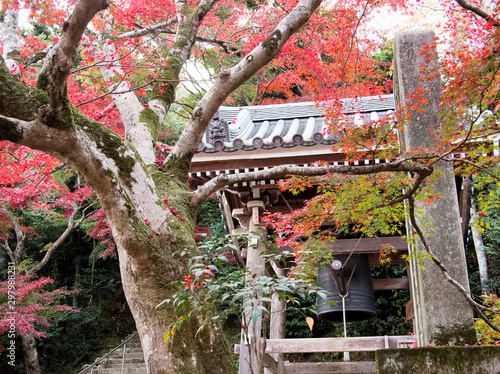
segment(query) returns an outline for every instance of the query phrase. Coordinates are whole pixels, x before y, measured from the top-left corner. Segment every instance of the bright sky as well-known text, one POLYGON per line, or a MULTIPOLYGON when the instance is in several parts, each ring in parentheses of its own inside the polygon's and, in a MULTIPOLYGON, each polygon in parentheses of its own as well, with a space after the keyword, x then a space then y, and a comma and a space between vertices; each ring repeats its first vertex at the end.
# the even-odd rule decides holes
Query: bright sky
POLYGON ((369 26, 376 30, 382 31, 388 39, 394 38, 395 34, 399 32, 412 31, 428 29, 434 29, 438 34, 439 25, 443 20, 443 11, 441 6, 439 6, 436 0, 427 0, 418 2, 414 1, 415 15, 404 14, 401 12, 395 12, 389 7, 382 9, 375 14, 369 26))

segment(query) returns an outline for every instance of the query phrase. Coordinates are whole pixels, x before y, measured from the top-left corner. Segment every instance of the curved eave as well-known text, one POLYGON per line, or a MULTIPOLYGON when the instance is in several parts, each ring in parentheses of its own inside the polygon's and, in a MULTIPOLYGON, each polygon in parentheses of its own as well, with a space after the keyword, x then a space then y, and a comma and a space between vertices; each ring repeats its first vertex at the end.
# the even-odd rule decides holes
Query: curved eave
POLYGON ((200 172, 233 170, 238 169, 271 167, 289 163, 301 165, 310 164, 320 160, 330 162, 343 161, 345 157, 341 154, 332 152, 331 145, 327 144, 317 144, 314 146, 278 147, 271 150, 260 148, 250 152, 242 149, 231 152, 198 152, 193 158, 191 168, 192 173, 200 172))

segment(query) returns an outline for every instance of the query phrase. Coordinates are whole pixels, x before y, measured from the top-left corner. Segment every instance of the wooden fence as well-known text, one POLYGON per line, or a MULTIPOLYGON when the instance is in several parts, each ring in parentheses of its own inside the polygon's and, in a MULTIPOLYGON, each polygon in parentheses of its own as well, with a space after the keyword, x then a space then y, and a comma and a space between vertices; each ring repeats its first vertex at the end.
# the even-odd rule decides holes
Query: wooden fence
MULTIPOLYGON (((292 362, 284 361, 281 357, 277 360, 270 355, 273 354, 278 354, 293 353, 330 352, 368 352, 383 349, 410 347, 414 345, 415 341, 414 336, 378 336, 376 337, 323 338, 287 339, 266 339, 265 344, 265 352, 262 352, 264 361, 264 365, 272 374, 298 374, 302 373, 309 374, 352 373, 375 373, 376 366, 375 361, 337 362, 292 362)), ((240 345, 235 345, 235 353, 239 355, 240 349, 240 345)))

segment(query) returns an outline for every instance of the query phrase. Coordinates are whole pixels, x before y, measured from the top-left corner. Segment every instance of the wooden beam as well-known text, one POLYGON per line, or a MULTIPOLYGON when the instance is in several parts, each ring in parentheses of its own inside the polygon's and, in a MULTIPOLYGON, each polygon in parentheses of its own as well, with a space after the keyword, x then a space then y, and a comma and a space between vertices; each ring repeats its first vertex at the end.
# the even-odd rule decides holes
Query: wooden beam
MULTIPOLYGON (((381 349, 392 348, 396 348, 414 343, 414 336, 408 335, 401 336, 387 336, 365 337, 331 338, 310 338, 288 339, 266 339, 266 353, 297 353, 320 352, 347 352, 370 351, 375 351, 381 349)), ((239 355, 240 346, 235 344, 235 353, 239 355)))
POLYGON ((415 315, 414 304, 413 299, 410 299, 405 305, 406 317, 406 321, 410 321, 415 319, 415 315))
POLYGON ((286 360, 284 367, 284 374, 299 374, 308 373, 313 374, 348 373, 376 373, 376 361, 350 362, 321 362, 299 363, 291 363, 286 360))
MULTIPOLYGON (((392 237, 370 238, 339 239, 333 242, 326 243, 324 250, 337 254, 364 253, 371 255, 374 254, 378 256, 383 246, 389 244, 398 252, 408 252, 408 245, 406 239, 401 236, 394 236, 392 237)), ((289 247, 282 247, 281 250, 286 251, 293 252, 295 248, 289 247)), ((398 256, 393 256, 391 253, 390 258, 397 258, 398 256)))
POLYGON ((333 242, 327 244, 326 249, 333 253, 342 254, 349 254, 354 251, 354 253, 379 253, 384 245, 388 244, 398 251, 408 251, 408 245, 406 239, 400 236, 394 236, 392 237, 370 238, 339 239, 333 242))
POLYGON ((220 195, 223 216, 224 216, 228 232, 233 234, 234 228, 235 230, 233 219, 230 208, 229 207, 228 200, 226 194, 226 192, 221 192, 220 195))
POLYGON ((216 152, 212 153, 200 152, 193 157, 191 168, 191 173, 220 170, 223 171, 227 170, 251 168, 271 167, 275 166, 282 165, 284 160, 293 160, 292 162, 297 165, 306 164, 311 164, 320 160, 330 162, 341 161, 345 160, 345 155, 331 152, 331 145, 323 144, 319 144, 313 147, 298 147, 288 148, 280 147, 269 150, 267 149, 257 149, 250 151, 240 150, 232 152, 216 152))
POLYGON ((468 228, 468 223, 469 223, 467 218, 469 214, 470 210, 469 200, 470 196, 470 180, 467 178, 462 178, 462 183, 461 188, 459 192, 459 207, 461 219, 461 223, 462 235, 465 240, 468 228))
POLYGON ((373 279, 373 286, 374 290, 392 290, 409 289, 409 281, 407 277, 402 277, 400 278, 377 279, 373 279))
POLYGON ((266 352, 273 353, 295 353, 318 352, 346 352, 369 351, 375 351, 384 347, 384 337, 359 337, 357 338, 340 338, 290 339, 269 339, 266 343, 266 352))

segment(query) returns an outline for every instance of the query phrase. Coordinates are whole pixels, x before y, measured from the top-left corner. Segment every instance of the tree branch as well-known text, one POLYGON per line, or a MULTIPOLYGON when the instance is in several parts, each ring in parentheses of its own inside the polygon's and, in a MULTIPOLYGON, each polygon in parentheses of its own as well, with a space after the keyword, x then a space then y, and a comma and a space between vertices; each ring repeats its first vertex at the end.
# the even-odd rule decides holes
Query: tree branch
POLYGON ((384 172, 409 172, 418 174, 419 176, 413 186, 416 190, 423 180, 432 173, 433 169, 425 165, 421 165, 404 161, 395 161, 395 162, 379 164, 354 166, 355 165, 335 165, 320 167, 303 167, 295 165, 282 165, 265 170, 240 174, 221 174, 206 183, 196 191, 194 193, 191 200, 192 206, 197 206, 202 201, 216 191, 226 186, 233 184, 258 180, 269 179, 278 179, 293 175, 308 176, 319 176, 329 174, 337 174, 360 175, 372 174, 384 172))
POLYGON ((129 82, 125 80, 126 75, 120 64, 114 57, 116 54, 116 49, 114 43, 106 43, 112 34, 113 17, 109 14, 106 19, 105 31, 98 36, 99 48, 86 36, 84 37, 83 44, 93 56, 100 59, 104 56, 106 61, 111 63, 98 65, 101 74, 108 85, 108 93, 100 96, 111 95, 123 121, 124 126, 127 139, 132 143, 145 163, 150 164, 154 162, 155 157, 153 136, 149 128, 140 121, 140 113, 145 109, 139 101, 134 92, 129 82), (113 83, 116 76, 120 77, 117 83, 113 83))
POLYGON ((500 178, 498 175, 493 173, 489 171, 484 167, 478 164, 466 159, 456 158, 458 159, 449 159, 445 158, 442 160, 446 161, 451 162, 461 163, 473 166, 473 167, 482 172, 483 172, 493 178, 500 182, 500 178))
MULTIPOLYGON (((123 37, 129 34, 133 35, 132 37, 142 36, 155 31, 159 33, 164 33, 168 34, 175 35, 177 31, 165 27, 156 27, 159 25, 155 25, 150 27, 138 30, 139 31, 128 32, 121 35, 123 37), (151 29, 145 33, 144 31, 148 29, 151 29)), ((207 43, 219 46, 224 49, 225 53, 229 53, 228 42, 221 40, 216 39, 197 36, 195 39, 198 43, 199 42, 207 43)))
POLYGON ((73 231, 80 226, 80 224, 91 214, 86 214, 85 211, 96 204, 95 202, 84 209, 84 211, 79 219, 75 221, 76 217, 80 211, 81 206, 75 203, 73 206, 73 211, 69 218, 67 226, 63 233, 59 236, 57 240, 51 244, 49 248, 46 252, 42 260, 29 270, 27 271, 26 275, 34 275, 47 264, 50 258, 54 251, 60 247, 66 240, 73 231))
POLYGON ((16 263, 14 255, 14 253, 10 248, 6 239, 5 239, 1 242, 0 243, 0 247, 9 257, 12 262, 16 263))
POLYGON ((3 140, 8 140, 14 142, 18 142, 23 145, 22 140, 27 134, 27 132, 35 123, 35 121, 28 122, 15 118, 4 116, 0 114, 0 138, 3 140))
POLYGON ((80 0, 77 4, 71 16, 63 25, 63 33, 59 41, 49 53, 46 58, 41 70, 37 83, 37 87, 43 89, 49 94, 50 102, 50 106, 42 113, 42 121, 52 126, 60 127, 63 124, 67 123, 67 117, 71 115, 67 100, 66 99, 67 93, 65 89, 67 80, 76 57, 77 49, 83 34, 88 24, 99 11, 106 9, 109 5, 109 0, 80 0))
POLYGON ((461 7, 472 12, 482 18, 489 22, 490 22, 496 27, 500 26, 500 22, 484 9, 474 4, 472 4, 466 0, 455 0, 461 7))
POLYGON ((215 83, 198 104, 186 126, 179 140, 165 162, 167 165, 171 160, 186 159, 189 163, 194 154, 212 117, 230 93, 239 87, 260 69, 276 57, 280 50, 294 33, 299 30, 301 26, 305 24, 316 9, 321 4, 321 0, 301 0, 297 5, 278 25, 271 34, 236 65, 232 68, 222 68, 219 72, 215 83))
POLYGON ((139 30, 129 31, 124 33, 120 35, 120 37, 125 38, 137 38, 145 35, 154 33, 158 32, 162 32, 164 28, 168 27, 177 22, 177 19, 178 18, 174 17, 164 22, 154 25, 146 27, 140 28, 139 30))
POLYGON ((378 205, 370 209, 371 210, 394 205, 402 202, 410 198, 416 194, 425 180, 425 179, 430 175, 418 173, 416 178, 413 182, 410 187, 404 194, 399 197, 395 199, 390 201, 390 202, 378 205))
POLYGON ((3 48, 2 55, 6 64, 8 69, 19 78, 21 75, 21 71, 19 67, 19 61, 21 57, 21 49, 19 39, 18 10, 6 10, 3 19, 3 26, 1 29, 1 38, 3 42, 3 48))
POLYGON ((345 59, 341 72, 341 81, 344 82, 346 81, 345 76, 345 72, 346 66, 349 60, 354 45, 354 41, 356 38, 356 34, 361 22, 367 11, 368 6, 371 0, 367 0, 362 13, 357 22, 351 38, 349 51, 348 54, 345 59))
POLYGON ((25 239, 26 237, 18 221, 18 217, 9 214, 14 230, 16 238, 16 248, 13 252, 13 262, 17 265, 19 265, 19 261, 25 245, 25 239))
POLYGON ((180 82, 179 78, 182 68, 188 59, 197 36, 199 29, 206 14, 208 13, 218 0, 203 0, 192 10, 186 0, 176 0, 177 16, 178 27, 174 39, 173 47, 169 51, 167 57, 168 65, 160 69, 158 75, 158 84, 154 87, 149 104, 156 111, 162 111, 166 114, 175 98, 175 90, 180 82))
POLYGON ((417 224, 415 216, 415 202, 413 197, 408 198, 409 206, 409 217, 412 225, 423 245, 426 251, 430 256, 431 259, 441 272, 446 280, 456 288, 464 297, 471 306, 485 321, 490 327, 499 332, 500 332, 500 328, 492 324, 486 317, 483 312, 484 311, 496 314, 500 314, 500 310, 491 309, 474 301, 467 290, 453 278, 449 274, 446 268, 440 260, 436 257, 427 241, 423 232, 418 224, 417 224))

